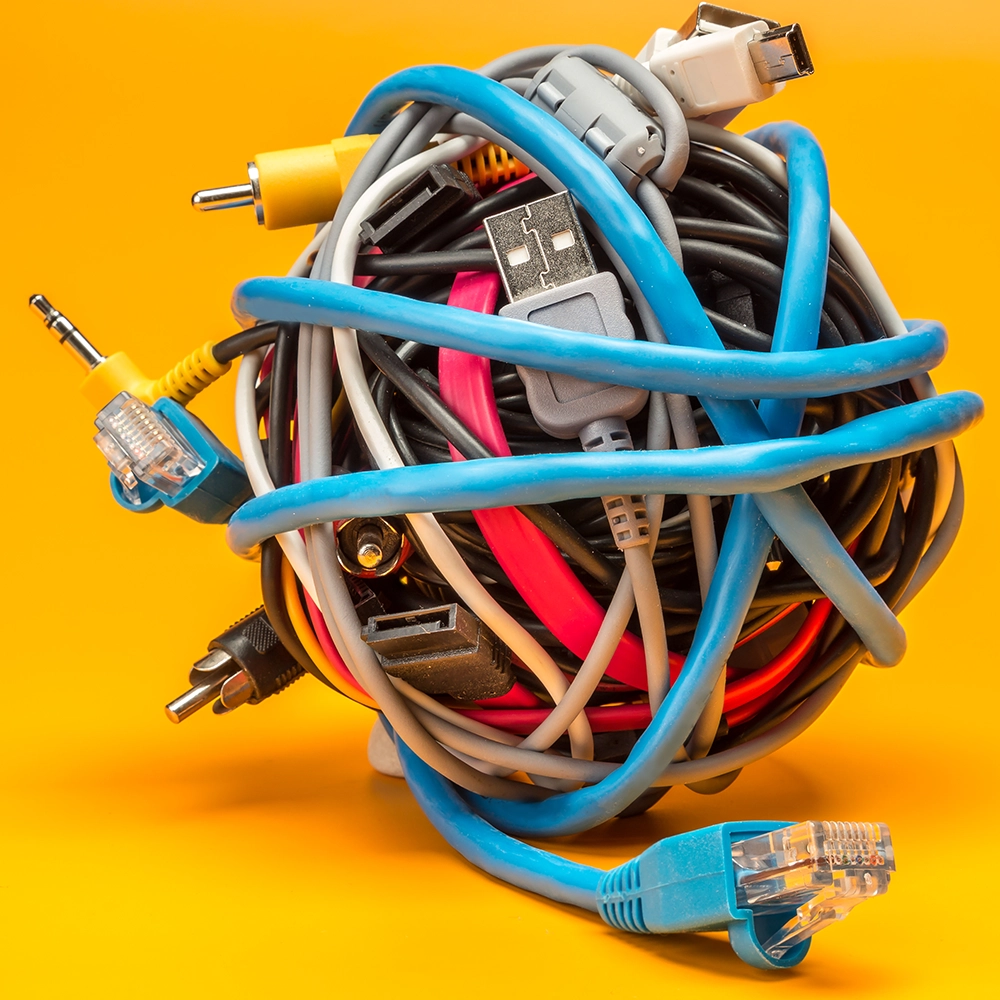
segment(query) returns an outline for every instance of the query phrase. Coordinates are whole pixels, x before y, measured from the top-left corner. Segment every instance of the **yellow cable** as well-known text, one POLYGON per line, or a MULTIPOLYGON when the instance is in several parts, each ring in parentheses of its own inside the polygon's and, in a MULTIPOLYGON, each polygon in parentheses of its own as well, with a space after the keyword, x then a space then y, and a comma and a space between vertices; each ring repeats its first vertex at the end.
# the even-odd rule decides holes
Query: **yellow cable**
POLYGON ((342 387, 340 393, 332 409, 331 418, 332 431, 335 435, 348 409, 348 401, 345 390, 342 387))
POLYGON ((226 373, 231 367, 231 362, 219 363, 213 355, 214 343, 210 341, 193 351, 157 380, 148 379, 124 352, 117 352, 95 367, 86 377, 81 387, 82 394, 99 410, 120 392, 127 391, 149 406, 162 397, 168 397, 185 406, 200 392, 226 373))
POLYGON ((199 393, 231 369, 231 362, 220 363, 215 358, 213 351, 214 344, 209 340, 177 364, 153 385, 152 394, 154 399, 164 396, 168 396, 184 406, 199 393))
POLYGON ((283 592, 290 621, 297 636, 309 656, 324 675, 341 693, 355 701, 370 708, 377 709, 377 705, 365 694, 349 689, 345 690, 346 685, 345 681, 331 663, 316 638, 299 597, 294 571, 287 560, 283 558, 281 574, 283 592))

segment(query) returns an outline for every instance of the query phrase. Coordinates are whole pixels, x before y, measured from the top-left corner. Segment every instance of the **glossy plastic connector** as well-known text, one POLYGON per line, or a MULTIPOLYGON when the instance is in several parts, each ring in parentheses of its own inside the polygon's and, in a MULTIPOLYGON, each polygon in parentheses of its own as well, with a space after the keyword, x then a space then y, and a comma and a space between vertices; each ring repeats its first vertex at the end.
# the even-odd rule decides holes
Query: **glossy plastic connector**
POLYGON ((464 702, 495 698, 507 693, 513 686, 514 676, 510 666, 510 650, 476 617, 456 603, 417 611, 375 616, 371 617, 361 631, 362 638, 373 649, 386 672, 427 693, 446 694, 464 702))
MULTIPOLYGON (((658 29, 637 57, 674 95, 687 118, 701 118, 725 114, 728 121, 745 106, 765 100, 778 92, 786 81, 813 74, 813 65, 801 27, 797 24, 781 26, 776 21, 716 5, 702 3, 679 30, 658 29)), ((624 91, 633 93, 627 84, 617 81, 624 91)))
POLYGON ((129 393, 121 392, 99 412, 95 420, 98 431, 94 441, 105 457, 112 472, 111 489, 117 502, 130 511, 145 513, 167 505, 202 523, 224 523, 253 494, 244 469, 239 459, 215 437, 201 421, 171 399, 161 398, 150 407, 129 393))
POLYGON ((94 440, 120 484, 126 499, 136 507, 142 502, 137 489, 140 481, 152 489, 173 498, 204 468, 204 464, 181 434, 158 414, 135 397, 123 391, 97 413, 95 420, 98 432, 94 440))
POLYGON ((732 850, 736 874, 737 902, 760 916, 786 912, 792 906, 796 911, 762 945, 770 956, 781 957, 796 945, 831 923, 844 918, 857 903, 887 892, 891 872, 895 870, 893 849, 888 828, 882 824, 822 822, 808 821, 734 844, 732 850))
POLYGON ((191 204, 197 211, 204 211, 253 206, 258 224, 272 230, 329 221, 335 213, 343 192, 361 160, 377 137, 373 135, 355 135, 336 139, 320 145, 260 153, 247 166, 247 183, 202 190, 192 195, 191 204))
POLYGON ((807 953, 812 935, 835 920, 842 919, 857 902, 885 892, 894 863, 889 830, 882 824, 825 823, 809 822, 798 824, 741 822, 725 823, 662 840, 634 859, 604 874, 598 888, 598 905, 602 918, 613 927, 639 933, 664 933, 727 930, 733 948, 744 961, 761 969, 786 968, 798 964, 807 953))
MULTIPOLYGON (((483 222, 510 302, 499 310, 502 316, 626 340, 636 338, 615 275, 598 272, 570 196, 565 191, 487 218, 483 222)), ((534 420, 547 433, 559 439, 579 438, 585 451, 622 451, 634 448, 626 421, 638 413, 649 398, 644 388, 591 382, 573 376, 517 366, 534 420)), ((622 549, 649 543, 648 516, 642 497, 615 495, 602 498, 617 546, 622 549)))

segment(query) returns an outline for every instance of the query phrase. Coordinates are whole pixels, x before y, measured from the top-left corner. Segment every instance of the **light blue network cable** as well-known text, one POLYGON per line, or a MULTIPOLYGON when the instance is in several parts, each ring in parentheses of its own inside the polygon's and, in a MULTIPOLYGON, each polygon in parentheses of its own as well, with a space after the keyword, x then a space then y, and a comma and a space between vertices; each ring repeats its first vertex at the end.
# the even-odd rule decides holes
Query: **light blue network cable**
POLYGON ((230 518, 227 537, 233 550, 245 555, 271 535, 352 517, 401 515, 411 513, 466 510, 556 502, 613 491, 627 494, 728 495, 751 491, 775 491, 850 465, 874 462, 914 452, 952 438, 972 426, 982 415, 982 400, 972 392, 958 391, 865 416, 817 435, 776 439, 771 441, 673 451, 598 453, 555 453, 423 465, 360 472, 296 483, 251 499, 230 518))
MULTIPOLYGON (((657 315, 669 341, 684 347, 697 347, 721 353, 724 349, 688 282, 645 217, 605 164, 553 118, 501 85, 469 71, 443 66, 410 68, 385 80, 368 95, 351 124, 351 131, 371 131, 408 100, 428 101, 456 108, 474 116, 518 143, 529 154, 560 179, 612 244, 657 315)), ((786 546, 856 630, 879 663, 897 663, 905 649, 905 636, 894 616, 844 550, 801 486, 792 486, 785 495, 756 494, 755 502, 786 546)), ((701 399, 724 443, 742 443, 770 438, 759 412, 749 398, 734 400, 703 394, 701 399)), ((322 296, 332 294, 305 281, 300 285, 269 286, 272 305, 283 298, 299 307, 281 317, 321 323, 320 313, 309 311, 322 296)), ((529 325, 524 334, 553 351, 536 359, 536 367, 551 368, 564 343, 545 339, 550 330, 529 325)), ((248 284, 237 290, 236 308, 266 318, 278 318, 262 300, 251 309, 250 294, 256 286, 248 284)), ((386 302, 360 296, 356 326, 373 329, 366 316, 386 312, 386 302)), ((824 367, 837 352, 808 352, 810 365, 824 367)), ((417 314, 396 298, 388 297, 400 321, 417 314)), ((471 329, 489 330, 488 317, 473 316, 471 329)), ((622 381, 617 365, 611 364, 598 374, 622 381)), ((700 361, 707 369, 727 363, 723 356, 700 361)), ((577 342, 604 340, 593 351, 606 351, 608 338, 577 338, 577 342)), ((773 359, 749 354, 747 364, 774 363, 773 359)), ((773 387, 753 386, 764 397, 776 394, 773 387)), ((461 323, 467 317, 441 317, 441 323, 461 323)), ((798 399, 810 391, 799 385, 792 391, 798 399)), ((801 164, 800 174, 816 162, 814 158, 801 164)), ((403 335, 421 339, 417 330, 403 335)), ((817 184, 825 185, 825 169, 817 184)), ((332 293, 348 297, 350 290, 332 293)))
POLYGON ((511 884, 546 897, 598 913, 612 927, 637 933, 664 933, 727 929, 733 949, 745 962, 762 969, 788 968, 799 963, 811 947, 809 938, 780 955, 767 952, 759 935, 773 923, 769 914, 741 906, 737 898, 733 843, 789 826, 782 822, 725 823, 658 841, 639 856, 606 872, 525 844, 503 833, 478 815, 443 776, 427 764, 394 734, 383 716, 381 722, 393 737, 406 782, 428 819, 450 846, 477 867, 511 884))
MULTIPOLYGON (((922 323, 905 336, 822 351, 802 349, 776 355, 759 352, 676 346, 643 341, 627 341, 448 307, 375 290, 305 278, 258 277, 240 283, 233 299, 238 312, 261 319, 357 328, 445 348, 464 351, 527 367, 539 367, 592 380, 603 380, 612 370, 617 384, 641 386, 650 390, 713 397, 719 402, 772 398, 823 397, 882 385, 923 373, 939 364, 948 349, 944 328, 933 322, 922 323)), ((743 434, 726 443, 767 439, 743 434)))
MULTIPOLYGON (((756 587, 773 528, 799 562, 831 598, 877 658, 892 663, 901 656, 905 642, 895 618, 852 561, 800 486, 785 486, 777 476, 768 485, 762 467, 801 459, 797 481, 808 477, 808 461, 822 456, 830 468, 871 460, 880 444, 896 455, 951 436, 978 418, 982 404, 972 394, 955 394, 873 415, 813 439, 795 439, 806 396, 826 395, 903 379, 936 365, 947 345, 941 327, 924 323, 906 337, 826 351, 814 350, 825 281, 830 203, 822 157, 808 132, 782 125, 760 136, 787 156, 790 194, 790 226, 786 265, 772 356, 725 350, 686 279, 640 211, 602 161, 548 115, 495 82, 454 67, 430 66, 404 70, 373 89, 349 128, 354 133, 375 131, 409 100, 455 107, 512 139, 533 159, 561 180, 617 252, 659 320, 672 346, 617 342, 408 300, 372 291, 297 279, 254 279, 237 289, 236 309, 261 318, 353 326, 584 377, 699 395, 724 444, 748 446, 739 465, 725 465, 737 454, 724 448, 681 453, 694 463, 716 462, 712 483, 680 478, 681 466, 641 469, 617 463, 627 455, 600 457, 602 486, 619 473, 639 491, 738 493, 723 540, 718 564, 683 672, 624 765, 599 784, 537 802, 512 802, 465 795, 475 810, 500 829, 533 837, 581 832, 613 816, 634 801, 665 769, 696 722, 734 643, 756 587), (722 475, 739 473, 724 489, 722 475), (747 488, 776 490, 746 495, 747 488), (751 400, 764 398, 760 412, 751 400)), ((530 466, 523 458, 461 463, 449 466, 355 474, 319 484, 308 494, 293 486, 250 502, 231 523, 231 537, 246 540, 279 524, 295 527, 292 510, 315 504, 309 516, 328 517, 355 487, 379 491, 382 501, 368 493, 367 514, 380 502, 405 511, 447 509, 448 499, 464 508, 535 501, 543 495, 598 495, 593 469, 563 465, 549 455, 530 466)))
MULTIPOLYGON (((795 123, 786 122, 769 125, 750 133, 748 137, 785 156, 789 175, 789 234, 777 315, 772 340, 771 352, 809 351, 815 358, 828 269, 830 229, 830 193, 825 161, 821 150, 811 133, 795 123)), ((776 399, 772 397, 760 400, 759 411, 772 437, 798 435, 807 400, 776 399)))
MULTIPOLYGON (((603 870, 569 861, 551 853, 525 844, 499 831, 473 812, 451 783, 422 760, 397 737, 396 746, 407 782, 424 813, 451 846, 476 866, 505 881, 556 900, 597 911, 596 893, 603 870)), ((381 722, 392 732, 383 717, 381 722)))

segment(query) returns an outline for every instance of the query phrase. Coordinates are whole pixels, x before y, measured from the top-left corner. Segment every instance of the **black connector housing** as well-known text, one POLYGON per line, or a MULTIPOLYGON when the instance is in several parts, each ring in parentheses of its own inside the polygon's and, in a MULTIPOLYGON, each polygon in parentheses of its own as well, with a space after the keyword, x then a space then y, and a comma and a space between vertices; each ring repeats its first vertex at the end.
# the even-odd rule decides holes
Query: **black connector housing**
POLYGON ((510 649, 470 612, 455 603, 413 611, 371 617, 361 631, 362 638, 373 650, 387 673, 406 681, 419 690, 431 694, 448 694, 460 701, 477 701, 499 697, 510 690, 515 680, 510 663, 510 649))
POLYGON ((209 651, 217 649, 223 650, 231 658, 233 671, 243 670, 252 683, 255 692, 248 700, 250 704, 255 704, 285 688, 305 672, 282 644, 266 615, 264 608, 260 607, 214 639, 208 646, 209 651))
POLYGON ((394 253, 414 242, 430 225, 441 225, 450 217, 479 199, 478 191, 469 176, 448 165, 434 165, 415 179, 379 208, 360 225, 361 242, 367 246, 377 247, 384 253, 394 253))
POLYGON ((281 642, 262 606, 213 639, 208 648, 208 653, 193 666, 189 674, 190 688, 165 706, 167 717, 174 723, 182 722, 196 712, 212 703, 214 714, 225 714, 245 703, 256 704, 282 690, 303 675, 303 669, 281 642))

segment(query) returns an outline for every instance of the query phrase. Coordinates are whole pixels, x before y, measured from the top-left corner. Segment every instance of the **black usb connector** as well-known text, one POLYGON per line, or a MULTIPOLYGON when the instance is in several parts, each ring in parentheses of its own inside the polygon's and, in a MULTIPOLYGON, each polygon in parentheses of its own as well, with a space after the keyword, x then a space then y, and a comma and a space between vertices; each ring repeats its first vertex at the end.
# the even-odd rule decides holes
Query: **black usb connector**
POLYGON ((474 615, 455 603, 420 610, 372 616, 361 630, 361 637, 372 649, 388 674, 406 681, 419 690, 430 694, 447 694, 461 701, 475 701, 500 697, 511 689, 515 679, 510 663, 510 650, 474 615))

